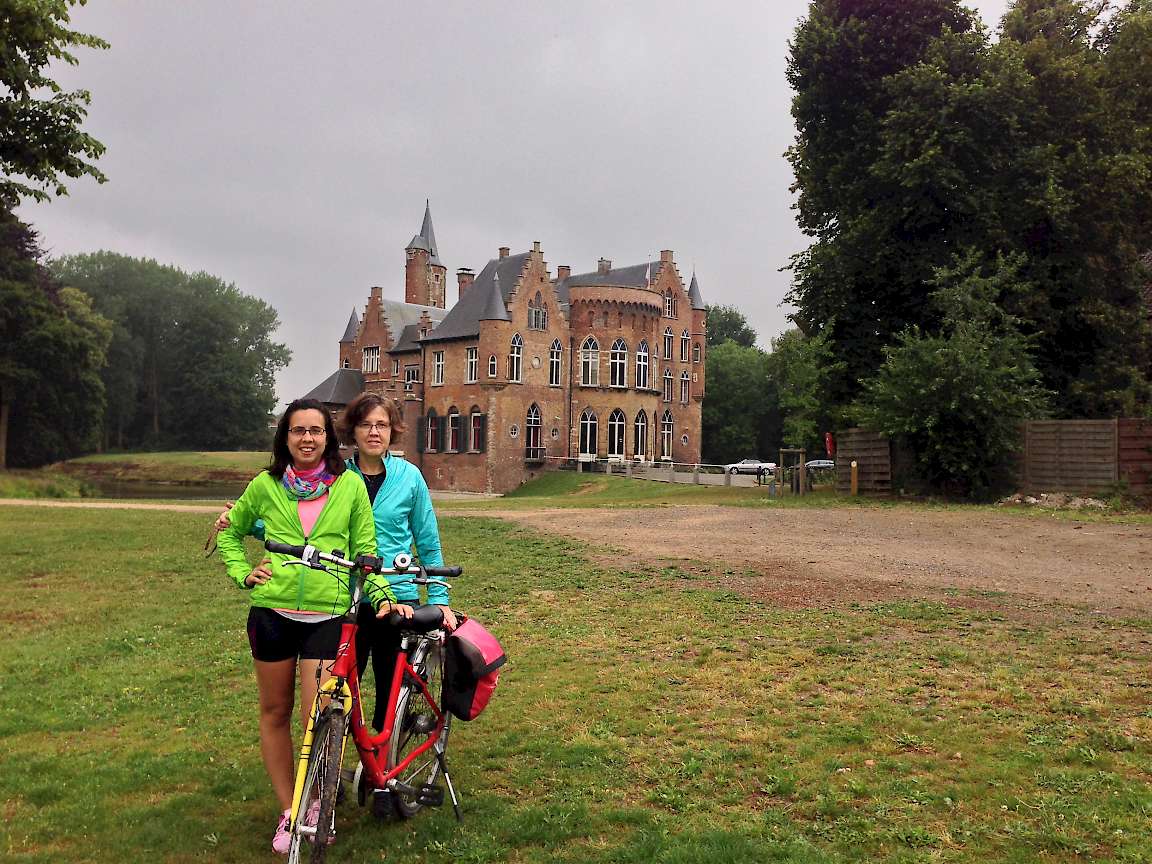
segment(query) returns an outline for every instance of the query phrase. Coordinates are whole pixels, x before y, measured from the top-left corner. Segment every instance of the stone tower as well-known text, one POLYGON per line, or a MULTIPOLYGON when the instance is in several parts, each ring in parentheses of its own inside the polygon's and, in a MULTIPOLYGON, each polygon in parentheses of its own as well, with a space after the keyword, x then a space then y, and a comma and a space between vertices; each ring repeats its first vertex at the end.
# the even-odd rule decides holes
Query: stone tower
POLYGON ((430 205, 426 200, 426 208, 420 232, 411 240, 406 249, 405 302, 412 304, 445 308, 445 291, 446 268, 440 261, 430 211, 430 205))

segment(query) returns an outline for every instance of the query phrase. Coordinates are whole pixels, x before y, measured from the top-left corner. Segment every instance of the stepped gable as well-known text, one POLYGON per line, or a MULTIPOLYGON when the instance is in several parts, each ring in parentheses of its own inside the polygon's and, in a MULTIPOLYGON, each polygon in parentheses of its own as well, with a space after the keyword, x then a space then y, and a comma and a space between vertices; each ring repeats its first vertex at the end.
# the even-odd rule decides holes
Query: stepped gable
POLYGON ((465 293, 453 307, 437 328, 422 341, 429 342, 475 337, 480 334, 480 320, 510 320, 507 310, 507 303, 520 278, 531 253, 527 252, 490 260, 465 293))

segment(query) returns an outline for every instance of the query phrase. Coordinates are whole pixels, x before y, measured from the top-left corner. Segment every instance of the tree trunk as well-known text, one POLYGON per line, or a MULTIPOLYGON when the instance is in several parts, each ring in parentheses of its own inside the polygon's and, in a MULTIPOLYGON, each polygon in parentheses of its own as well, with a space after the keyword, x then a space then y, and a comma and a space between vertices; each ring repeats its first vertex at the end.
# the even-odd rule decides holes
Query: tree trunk
MULTIPOLYGON (((158 373, 154 363, 151 370, 151 379, 150 384, 152 403, 152 430, 154 441, 158 441, 160 428, 159 413, 159 398, 158 373)), ((153 446, 157 446, 154 442, 153 446)))

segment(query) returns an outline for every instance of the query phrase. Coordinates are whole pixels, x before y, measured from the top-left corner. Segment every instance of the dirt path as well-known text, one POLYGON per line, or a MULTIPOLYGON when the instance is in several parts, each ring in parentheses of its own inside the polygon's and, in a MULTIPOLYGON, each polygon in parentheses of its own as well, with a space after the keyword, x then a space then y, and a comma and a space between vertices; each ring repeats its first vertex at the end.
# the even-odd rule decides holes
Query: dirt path
POLYGON ((484 513, 593 544, 623 549, 630 560, 649 564, 675 562, 692 569, 713 558, 706 571, 743 570, 728 579, 751 593, 786 604, 808 605, 963 592, 970 606, 1007 600, 1024 606, 1053 601, 1081 605, 1113 615, 1152 616, 1152 526, 1089 523, 977 513, 839 509, 817 510, 766 510, 712 506, 626 510, 488 511, 484 513))
POLYGON ((175 512, 218 514, 221 510, 221 505, 160 503, 144 501, 103 501, 47 499, 0 499, 0 506, 54 507, 59 508, 112 509, 147 510, 165 510, 175 512))

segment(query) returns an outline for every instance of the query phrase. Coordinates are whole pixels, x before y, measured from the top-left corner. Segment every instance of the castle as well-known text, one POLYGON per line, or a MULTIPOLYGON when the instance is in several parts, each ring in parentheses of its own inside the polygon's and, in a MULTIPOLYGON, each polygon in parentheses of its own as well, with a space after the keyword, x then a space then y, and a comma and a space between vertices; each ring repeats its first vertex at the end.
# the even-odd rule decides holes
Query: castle
POLYGON ((705 307, 695 274, 686 288, 670 251, 662 251, 658 260, 619 268, 601 258, 595 271, 573 275, 569 266, 559 266, 552 277, 538 241, 530 250, 513 256, 506 246, 477 274, 465 267, 456 272, 458 300, 446 310, 447 270, 439 255, 429 205, 420 230, 406 248, 404 302, 386 297, 374 286, 361 316, 354 310, 339 344, 339 369, 310 393, 338 415, 355 394, 365 390, 394 397, 402 408, 407 431, 393 437, 391 448, 421 468, 431 489, 506 492, 537 475, 546 465, 593 460, 696 463, 700 461, 701 405, 705 390, 705 307))

